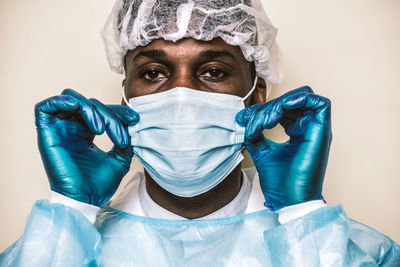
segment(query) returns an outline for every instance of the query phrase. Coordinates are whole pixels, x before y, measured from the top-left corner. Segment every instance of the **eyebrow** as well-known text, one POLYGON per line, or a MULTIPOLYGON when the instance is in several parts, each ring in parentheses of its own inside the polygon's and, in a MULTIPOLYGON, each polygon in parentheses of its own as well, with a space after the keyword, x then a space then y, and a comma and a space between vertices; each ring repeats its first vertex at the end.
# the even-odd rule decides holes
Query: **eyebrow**
POLYGON ((154 49, 156 50, 141 51, 131 59, 131 62, 135 61, 139 58, 144 57, 152 59, 164 58, 168 56, 167 55, 164 50, 158 49, 154 49))
MULTIPOLYGON (((161 49, 155 49, 153 50, 141 51, 131 59, 131 63, 137 60, 142 57, 145 57, 151 59, 156 59, 168 57, 165 51, 161 49)), ((200 57, 206 58, 209 60, 217 58, 221 58, 225 57, 230 58, 236 60, 235 56, 229 52, 225 50, 208 50, 200 52, 200 57)))
POLYGON ((235 56, 229 52, 225 50, 205 50, 207 51, 202 51, 200 54, 201 57, 204 57, 208 59, 212 59, 224 57, 232 58, 232 59, 236 60, 235 56))

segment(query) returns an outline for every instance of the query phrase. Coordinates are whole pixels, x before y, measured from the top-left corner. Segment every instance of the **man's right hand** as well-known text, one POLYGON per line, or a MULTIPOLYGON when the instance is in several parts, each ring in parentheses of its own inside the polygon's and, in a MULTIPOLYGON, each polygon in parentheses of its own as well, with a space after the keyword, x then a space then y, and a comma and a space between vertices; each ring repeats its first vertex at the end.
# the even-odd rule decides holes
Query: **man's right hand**
POLYGON ((38 136, 38 144, 41 155, 50 184, 52 190, 73 199, 100 207, 110 199, 117 189, 124 175, 128 172, 133 155, 126 126, 135 125, 139 120, 139 115, 128 107, 120 105, 107 106, 94 99, 89 100, 80 94, 70 89, 65 89, 61 95, 49 98, 35 105, 35 118, 38 136), (95 135, 101 135, 105 130, 108 136, 114 144, 113 148, 108 152, 102 151, 93 142, 95 135))

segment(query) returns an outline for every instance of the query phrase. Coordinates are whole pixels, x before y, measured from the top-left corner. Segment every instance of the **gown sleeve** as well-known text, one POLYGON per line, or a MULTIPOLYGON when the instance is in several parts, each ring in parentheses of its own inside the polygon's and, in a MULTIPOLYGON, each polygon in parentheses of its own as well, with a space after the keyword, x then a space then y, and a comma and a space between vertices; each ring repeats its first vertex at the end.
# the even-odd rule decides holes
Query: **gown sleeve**
POLYGON ((394 266, 400 266, 400 246, 388 237, 369 227, 348 218, 341 206, 330 206, 321 208, 299 218, 269 229, 264 232, 264 239, 266 246, 270 249, 273 260, 278 266, 394 266))
POLYGON ((97 266, 99 262, 102 248, 101 236, 97 230, 89 220, 77 210, 57 203, 52 203, 46 200, 40 200, 35 203, 29 216, 22 237, 7 249, 0 256, 0 267, 11 266, 13 267, 26 266, 28 262, 30 266, 97 266))

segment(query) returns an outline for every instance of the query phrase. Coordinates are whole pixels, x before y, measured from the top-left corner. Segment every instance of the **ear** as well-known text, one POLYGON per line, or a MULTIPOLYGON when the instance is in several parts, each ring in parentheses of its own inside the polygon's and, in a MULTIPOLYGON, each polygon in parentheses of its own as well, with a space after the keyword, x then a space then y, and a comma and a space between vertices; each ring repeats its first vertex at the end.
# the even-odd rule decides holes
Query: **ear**
POLYGON ((250 105, 267 102, 266 101, 267 88, 265 80, 262 78, 258 77, 257 79, 256 86, 251 98, 250 105))

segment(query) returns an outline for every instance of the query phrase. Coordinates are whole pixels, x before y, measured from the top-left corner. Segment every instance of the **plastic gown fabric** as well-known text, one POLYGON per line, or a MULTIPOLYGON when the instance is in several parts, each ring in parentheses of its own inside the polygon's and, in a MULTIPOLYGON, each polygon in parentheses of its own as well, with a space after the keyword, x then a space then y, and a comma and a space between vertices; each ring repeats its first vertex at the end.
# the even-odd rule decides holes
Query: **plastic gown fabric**
POLYGON ((205 266, 209 263, 213 266, 386 266, 400 266, 400 247, 389 238, 368 227, 349 219, 340 206, 325 207, 282 225, 278 222, 276 213, 266 209, 258 212, 227 218, 203 220, 176 220, 156 219, 128 214, 106 206, 99 211, 95 225, 91 225, 83 215, 68 207, 43 200, 36 203, 29 217, 24 235, 13 245, 0 255, 0 266, 157 266, 205 266))

